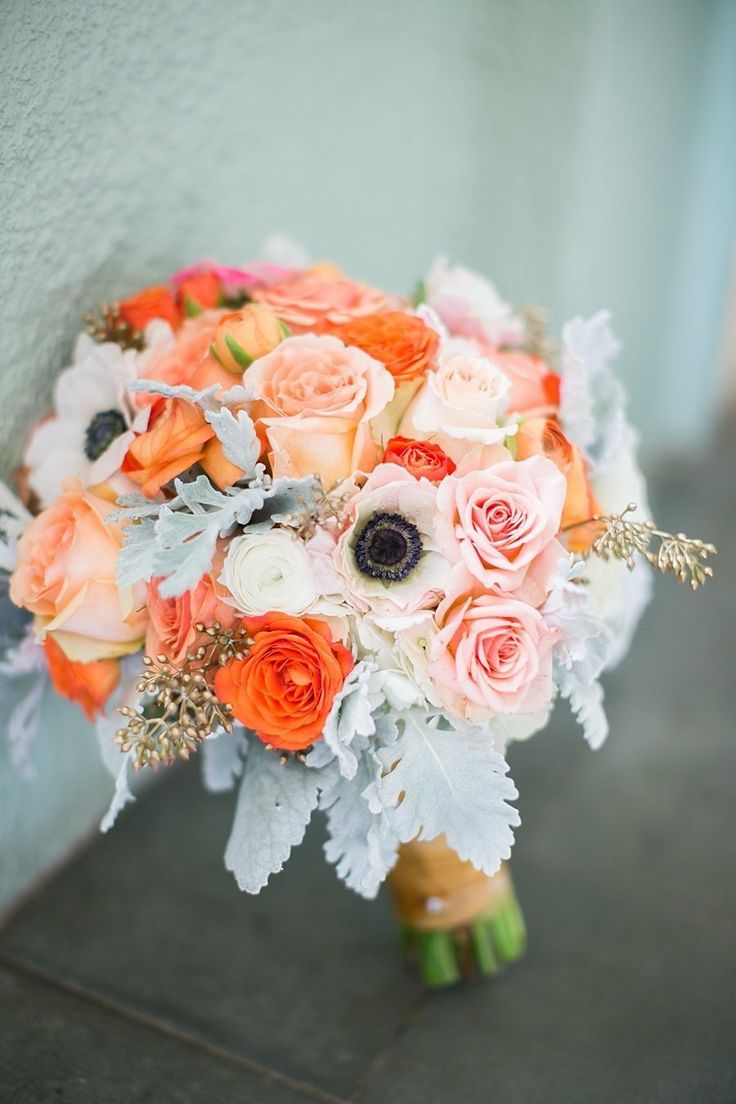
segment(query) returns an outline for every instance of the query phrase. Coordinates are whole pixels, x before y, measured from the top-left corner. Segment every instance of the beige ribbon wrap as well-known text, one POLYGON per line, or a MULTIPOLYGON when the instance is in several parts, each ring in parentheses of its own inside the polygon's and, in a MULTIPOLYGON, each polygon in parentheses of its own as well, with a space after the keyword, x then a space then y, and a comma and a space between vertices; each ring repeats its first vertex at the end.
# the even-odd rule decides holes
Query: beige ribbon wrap
POLYGON ((490 910, 500 897, 506 896, 510 889, 510 879, 504 865, 492 878, 475 869, 470 862, 461 860, 447 844, 443 835, 429 841, 413 841, 400 847, 398 860, 389 876, 388 882, 398 920, 404 925, 415 930, 447 930, 471 924, 477 917, 490 910))

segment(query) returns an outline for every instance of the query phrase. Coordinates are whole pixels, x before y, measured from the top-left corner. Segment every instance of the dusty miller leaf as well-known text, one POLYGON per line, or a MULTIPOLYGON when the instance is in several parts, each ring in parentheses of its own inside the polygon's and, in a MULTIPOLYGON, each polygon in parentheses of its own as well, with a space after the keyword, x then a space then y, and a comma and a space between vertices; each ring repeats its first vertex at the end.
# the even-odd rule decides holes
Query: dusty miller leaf
POLYGON ((245 479, 255 475, 257 461, 260 451, 260 443, 257 437, 253 421, 245 411, 240 409, 235 416, 227 407, 216 412, 206 411, 205 417, 223 446, 224 457, 243 471, 245 479))
POLYGON ((495 874, 502 860, 509 858, 513 838, 512 828, 521 822, 517 810, 508 803, 518 796, 512 781, 506 775, 508 766, 484 730, 467 725, 447 730, 438 727, 440 718, 418 710, 405 711, 401 719, 402 731, 395 746, 378 751, 385 773, 376 786, 376 797, 381 801, 390 825, 404 843, 416 838, 429 840, 442 833, 458 855, 489 875, 495 874))
POLYGON ((156 551, 155 534, 155 520, 150 517, 142 517, 123 526, 124 544, 118 554, 116 566, 118 586, 129 586, 140 580, 149 581, 153 575, 156 551))
POLYGON ((233 824, 225 853, 225 865, 234 875, 240 889, 255 894, 265 886, 271 874, 281 870, 293 847, 301 843, 312 813, 318 803, 319 775, 293 758, 280 766, 278 753, 268 751, 257 739, 248 751, 233 824))
POLYGON ((202 771, 204 786, 209 792, 216 793, 226 792, 232 790, 236 781, 242 774, 245 756, 248 746, 247 738, 243 729, 237 726, 230 734, 222 730, 215 736, 204 741, 201 748, 202 771))

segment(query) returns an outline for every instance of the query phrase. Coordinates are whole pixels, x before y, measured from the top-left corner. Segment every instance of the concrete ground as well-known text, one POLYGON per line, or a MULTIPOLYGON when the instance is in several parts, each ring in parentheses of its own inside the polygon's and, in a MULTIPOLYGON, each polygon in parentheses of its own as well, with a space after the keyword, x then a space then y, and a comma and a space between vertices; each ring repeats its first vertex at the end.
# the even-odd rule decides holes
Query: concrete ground
POLYGON ((306 1104, 311 1101, 383 1104, 732 1104, 736 1099, 736 674, 734 654, 736 615, 736 449, 733 436, 712 461, 659 473, 654 497, 660 524, 718 542, 717 578, 698 596, 668 579, 658 581, 656 597, 629 658, 606 682, 611 735, 603 751, 591 753, 562 709, 546 734, 511 752, 523 821, 511 864, 531 935, 528 955, 498 979, 439 994, 425 994, 401 964, 386 899, 367 904, 348 893, 321 859, 319 825, 268 890, 255 900, 240 894, 221 864, 234 796, 207 797, 199 785, 196 763, 176 771, 29 901, 0 936, 0 1103, 150 1104, 306 1104))

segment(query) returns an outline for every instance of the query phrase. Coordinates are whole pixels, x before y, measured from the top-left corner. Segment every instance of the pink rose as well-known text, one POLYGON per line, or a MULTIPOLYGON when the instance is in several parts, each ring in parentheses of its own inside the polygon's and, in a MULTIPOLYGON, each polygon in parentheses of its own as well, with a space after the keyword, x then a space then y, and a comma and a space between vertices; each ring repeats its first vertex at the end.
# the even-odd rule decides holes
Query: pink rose
POLYGON ((284 321, 294 333, 314 332, 327 333, 334 327, 356 318, 392 309, 396 301, 381 291, 330 272, 326 274, 313 270, 308 270, 297 275, 254 293, 254 298, 284 321))
POLYGON ((216 620, 225 628, 231 628, 238 617, 237 611, 224 602, 218 594, 213 576, 208 574, 202 577, 195 587, 179 596, 167 598, 161 596, 158 587, 159 580, 153 579, 149 585, 146 601, 150 617, 146 640, 146 653, 154 657, 162 654, 177 665, 183 664, 188 654, 194 651, 209 639, 197 632, 195 627, 198 622, 210 627, 216 620))
MULTIPOLYGON (((496 714, 534 713, 546 707, 552 698, 552 649, 558 635, 556 630, 547 625, 537 609, 513 598, 483 592, 476 587, 460 594, 450 594, 438 608, 436 618, 439 630, 430 645, 429 674, 438 687, 444 707, 451 713, 473 723, 481 723, 496 714)), ((472 580, 466 577, 466 583, 472 587, 472 580)))
POLYGON ((380 450, 373 438, 370 423, 388 404, 394 393, 394 379, 382 365, 357 348, 345 346, 337 337, 309 335, 284 340, 273 352, 255 362, 245 373, 245 384, 252 388, 256 401, 252 412, 265 430, 270 445, 273 474, 277 477, 319 475, 327 487, 331 487, 357 470, 370 471, 378 461, 380 450))
POLYGON ((541 456, 534 456, 521 462, 505 461, 486 468, 448 477, 440 484, 437 497, 438 514, 436 528, 440 546, 449 560, 462 563, 465 569, 485 587, 510 592, 523 591, 523 597, 537 606, 544 600, 550 575, 563 552, 556 538, 566 493, 566 479, 552 462, 541 456))
POLYGON ((123 540, 122 526, 105 521, 116 505, 76 485, 68 489, 32 521, 19 541, 17 566, 10 580, 10 600, 34 613, 39 637, 51 634, 69 659, 85 663, 119 656, 137 650, 142 643, 148 618, 143 583, 132 587, 118 587, 116 580, 116 559, 123 540))

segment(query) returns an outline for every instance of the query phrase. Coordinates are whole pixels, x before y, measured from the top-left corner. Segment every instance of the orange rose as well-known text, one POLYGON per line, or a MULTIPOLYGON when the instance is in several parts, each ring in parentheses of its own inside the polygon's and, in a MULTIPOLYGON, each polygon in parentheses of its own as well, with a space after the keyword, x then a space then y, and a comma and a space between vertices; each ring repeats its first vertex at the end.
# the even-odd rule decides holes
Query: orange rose
POLYGON ((185 316, 195 316, 204 310, 218 307, 221 296, 221 286, 218 277, 211 271, 196 274, 178 284, 176 295, 176 304, 181 314, 185 316))
MULTIPOLYGON (((571 444, 565 436, 556 420, 539 417, 527 419, 521 423, 516 436, 516 458, 520 461, 534 455, 543 455, 552 461, 565 476, 567 483, 567 491, 561 519, 561 529, 580 523, 599 512, 599 507, 591 488, 584 458, 579 448, 571 444)), ((581 525, 566 533, 566 544, 570 551, 581 552, 589 548, 600 529, 594 525, 581 525)))
POLYGON ((155 319, 161 319, 169 323, 175 331, 181 323, 181 315, 173 294, 165 285, 157 285, 143 290, 117 304, 121 319, 135 330, 143 331, 148 324, 155 319))
POLYGON ((98 715, 120 682, 120 666, 117 660, 105 659, 84 663, 70 660, 51 636, 47 636, 44 642, 44 647, 50 680, 57 693, 80 706, 90 721, 98 715))
POLYGON ((332 330, 346 345, 356 346, 383 364, 393 376, 397 385, 421 377, 436 354, 439 346, 439 335, 419 318, 400 311, 389 311, 382 314, 374 314, 352 320, 332 330))
POLYGON ((381 462, 385 464, 395 464, 405 469, 418 479, 425 478, 431 482, 437 483, 456 470, 456 465, 440 446, 432 442, 412 439, 396 435, 388 442, 381 462))
POLYGON ((246 618, 243 623, 253 642, 244 658, 232 661, 217 671, 214 682, 215 691, 221 702, 232 704, 234 716, 266 743, 281 749, 293 751, 304 749, 320 738, 334 699, 355 663, 345 647, 332 641, 328 625, 317 619, 295 617, 280 613, 270 613, 260 617, 246 618))
POLYGON ((153 657, 163 654, 175 664, 182 665, 186 660, 188 654, 193 652, 208 639, 197 632, 195 627, 199 622, 210 627, 216 620, 225 628, 230 628, 239 616, 234 608, 223 602, 218 594, 214 576, 209 574, 204 576, 194 588, 176 597, 163 598, 159 592, 159 579, 152 580, 148 587, 147 602, 150 618, 146 640, 146 653, 153 657))
MULTIPOLYGON (((216 383, 227 389, 233 385, 232 376, 222 368, 210 354, 209 351, 222 311, 206 311, 195 318, 187 319, 183 324, 172 347, 167 347, 152 356, 141 373, 141 378, 152 379, 174 386, 183 385, 191 386, 196 390, 202 390, 216 383)), ((155 396, 144 393, 135 393, 134 400, 139 407, 151 406, 156 400, 155 396)))
POLYGON ((77 485, 67 490, 32 521, 19 541, 17 565, 10 582, 10 600, 34 613, 39 637, 50 633, 70 659, 82 662, 115 657, 137 650, 142 643, 148 618, 145 606, 145 586, 117 587, 116 576, 117 554, 124 541, 121 525, 106 522, 107 515, 115 508, 115 503, 77 485))
POLYGON ((284 321, 294 334, 301 334, 306 332, 329 333, 336 327, 354 318, 390 309, 393 304, 383 292, 340 276, 331 275, 329 270, 321 272, 315 269, 291 277, 265 288, 254 291, 254 298, 284 321))
POLYGON ((224 315, 218 324, 211 347, 211 351, 220 365, 230 373, 240 376, 251 365, 253 361, 270 353, 290 333, 273 313, 257 305, 252 305, 224 315))

